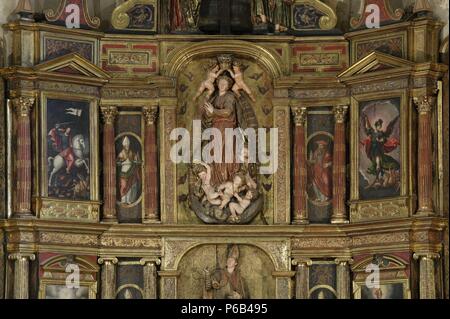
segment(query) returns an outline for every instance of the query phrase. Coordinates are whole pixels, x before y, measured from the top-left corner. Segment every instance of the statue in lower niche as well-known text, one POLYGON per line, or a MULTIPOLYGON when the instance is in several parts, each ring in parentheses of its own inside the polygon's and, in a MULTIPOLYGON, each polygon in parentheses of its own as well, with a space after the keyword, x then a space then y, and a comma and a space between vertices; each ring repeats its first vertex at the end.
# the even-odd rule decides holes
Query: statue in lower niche
POLYGON ((244 299, 248 298, 245 283, 241 275, 239 268, 239 248, 236 244, 229 247, 227 257, 226 266, 223 268, 216 269, 212 274, 210 270, 205 269, 205 276, 204 299, 244 299))
POLYGON ((248 156, 248 141, 242 132, 249 128, 259 128, 252 104, 255 99, 251 90, 245 83, 239 62, 229 55, 221 55, 216 61, 209 72, 207 80, 202 83, 194 100, 200 100, 199 109, 201 116, 203 129, 213 129, 220 134, 221 141, 214 141, 215 135, 211 141, 204 141, 202 148, 213 146, 210 153, 213 160, 206 163, 196 158, 190 170, 190 190, 189 201, 191 210, 203 221, 210 224, 247 224, 262 210, 263 200, 258 189, 256 163, 249 163, 248 156), (226 138, 228 130, 241 132, 231 140, 226 138), (207 91, 206 97, 203 91, 207 91))

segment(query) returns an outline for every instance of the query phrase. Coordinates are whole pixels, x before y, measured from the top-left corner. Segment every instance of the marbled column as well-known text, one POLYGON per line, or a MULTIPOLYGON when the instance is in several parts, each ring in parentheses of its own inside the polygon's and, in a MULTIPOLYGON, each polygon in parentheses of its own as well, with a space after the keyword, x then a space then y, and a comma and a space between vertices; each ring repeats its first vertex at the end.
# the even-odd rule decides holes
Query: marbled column
POLYGON ((431 117, 432 107, 434 98, 430 96, 423 96, 423 97, 413 99, 417 107, 419 115, 418 123, 419 127, 418 138, 418 209, 417 214, 424 215, 434 215, 433 208, 432 172, 433 162, 432 157, 433 151, 432 138, 431 117))
POLYGON ((116 189, 116 163, 115 140, 115 132, 114 125, 115 119, 118 113, 117 108, 112 106, 101 107, 101 110, 104 120, 103 131, 103 143, 102 147, 103 151, 103 179, 104 183, 103 188, 103 215, 102 222, 117 223, 116 200, 117 200, 116 189))
POLYGON ((307 111, 306 107, 296 107, 292 108, 295 126, 294 130, 294 206, 293 224, 308 224, 309 222, 307 214, 307 192, 306 194, 307 184, 306 143, 306 130, 305 126, 307 118, 307 111))
POLYGON ((29 299, 29 261, 35 260, 35 255, 33 254, 13 253, 8 256, 8 259, 14 261, 14 276, 13 299, 29 299))
POLYGON ((416 253, 413 255, 414 259, 419 260, 419 299, 436 299, 437 295, 435 264, 435 260, 440 258, 440 255, 436 253, 416 253))
POLYGON ((351 295, 350 286, 351 277, 350 279, 350 266, 353 262, 353 260, 349 258, 336 258, 335 261, 337 265, 336 271, 337 283, 337 299, 350 299, 351 295))
POLYGON ((118 259, 114 257, 102 257, 98 259, 98 264, 102 265, 101 276, 101 299, 116 299, 116 264, 118 263, 118 259))
POLYGON ((346 211, 345 201, 346 195, 346 145, 345 132, 346 134, 345 125, 346 117, 348 106, 336 106, 333 110, 335 117, 334 147, 333 154, 333 212, 331 220, 331 224, 344 224, 349 222, 346 211))
POLYGON ((15 183, 16 187, 16 194, 13 218, 24 218, 32 216, 31 208, 32 186, 32 172, 31 127, 31 111, 35 102, 34 98, 23 97, 13 98, 12 102, 17 116, 17 139, 16 162, 16 179, 15 183))
POLYGON ((161 264, 160 259, 149 259, 143 258, 140 262, 144 267, 143 271, 144 283, 144 299, 157 299, 157 266, 161 264))
POLYGON ((159 201, 158 198, 158 160, 157 151, 156 128, 156 123, 158 112, 158 107, 144 107, 143 112, 145 119, 145 145, 144 149, 145 157, 145 177, 144 192, 145 196, 144 223, 160 222, 160 216, 158 206, 159 201))
POLYGON ((296 266, 296 273, 295 277, 296 285, 295 289, 296 289, 295 299, 309 299, 309 268, 312 264, 312 260, 304 258, 300 259, 294 259, 292 262, 293 265, 296 266))

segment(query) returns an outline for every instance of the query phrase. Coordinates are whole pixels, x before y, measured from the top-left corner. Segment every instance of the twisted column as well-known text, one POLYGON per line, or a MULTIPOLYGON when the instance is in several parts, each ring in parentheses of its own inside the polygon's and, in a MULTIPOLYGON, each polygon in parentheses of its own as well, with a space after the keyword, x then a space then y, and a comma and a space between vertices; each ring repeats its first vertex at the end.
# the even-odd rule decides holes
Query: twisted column
POLYGON ((29 299, 29 261, 33 261, 36 258, 34 254, 14 253, 8 256, 8 259, 14 261, 14 280, 13 295, 14 299, 29 299))
POLYGON ((118 113, 117 108, 112 106, 105 107, 102 107, 101 110, 104 122, 103 129, 103 143, 102 147, 103 151, 103 179, 104 183, 103 194, 103 222, 117 223, 116 201, 117 197, 116 190, 116 162, 115 139, 115 132, 114 125, 115 119, 118 113))
POLYGON ((116 299, 116 264, 118 263, 118 259, 115 257, 102 257, 98 259, 98 264, 102 265, 101 276, 101 299, 116 299))
POLYGON ((346 196, 346 152, 345 129, 346 113, 347 115, 348 106, 338 106, 333 109, 335 117, 334 149, 333 152, 333 212, 331 220, 331 224, 344 224, 349 222, 346 212, 345 200, 346 196))
POLYGON ((293 224, 307 224, 309 223, 307 211, 307 195, 306 191, 307 187, 307 171, 306 156, 307 152, 306 147, 306 131, 305 126, 307 118, 307 107, 296 107, 292 109, 294 117, 295 128, 294 137, 294 206, 293 224))
POLYGON ((32 190, 32 170, 31 137, 31 121, 30 119, 31 111, 35 102, 35 98, 21 97, 16 97, 12 101, 17 118, 17 139, 16 162, 16 191, 15 206, 13 218, 24 218, 32 216, 31 206, 32 190))
POLYGON ((145 118, 145 147, 144 145, 145 163, 144 202, 144 223, 160 222, 160 217, 158 205, 159 202, 158 197, 158 164, 157 151, 156 128, 156 122, 158 114, 158 107, 145 107, 143 110, 143 114, 145 118))

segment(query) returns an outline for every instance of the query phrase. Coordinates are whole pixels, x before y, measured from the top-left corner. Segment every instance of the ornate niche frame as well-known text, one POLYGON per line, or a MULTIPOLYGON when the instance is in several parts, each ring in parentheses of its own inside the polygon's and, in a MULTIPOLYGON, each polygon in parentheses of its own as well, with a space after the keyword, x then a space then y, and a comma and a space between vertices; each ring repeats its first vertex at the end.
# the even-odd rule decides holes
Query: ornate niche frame
POLYGON ((116 7, 113 12, 111 20, 114 28, 118 30, 128 30, 146 32, 156 32, 158 28, 159 12, 159 0, 129 0, 116 7), (132 18, 130 15, 130 11, 139 6, 153 6, 153 26, 150 28, 133 27, 131 24, 132 22, 132 18))
POLYGON ((38 299, 47 299, 47 289, 53 287, 54 287, 56 292, 58 287, 66 287, 68 274, 66 271, 66 266, 71 263, 75 264, 79 267, 80 273, 80 281, 79 285, 84 297, 79 299, 96 299, 97 295, 97 274, 99 270, 98 266, 91 263, 84 257, 73 256, 69 259, 68 256, 49 254, 54 256, 44 260, 40 267, 40 275, 38 299))
POLYGON ((97 222, 99 219, 100 204, 99 199, 99 177, 98 168, 99 164, 98 151, 98 103, 97 98, 83 94, 72 94, 44 91, 41 94, 40 116, 41 124, 40 139, 41 147, 40 152, 41 156, 40 161, 40 174, 41 198, 39 208, 39 217, 45 219, 66 219, 82 221, 97 222), (75 102, 86 103, 89 107, 89 199, 85 200, 58 199, 49 197, 49 185, 48 174, 49 172, 47 154, 48 148, 47 137, 48 133, 51 128, 47 127, 47 112, 49 100, 63 101, 68 103, 75 102))
POLYGON ((350 217, 352 222, 364 220, 375 220, 379 219, 409 217, 408 176, 409 169, 408 156, 408 133, 407 131, 409 115, 407 92, 403 90, 390 91, 357 95, 353 96, 351 102, 351 139, 352 143, 351 150, 351 192, 350 217), (382 101, 386 101, 391 99, 399 99, 400 147, 399 145, 400 153, 399 157, 400 161, 400 183, 399 196, 395 196, 376 199, 362 199, 360 191, 360 156, 361 138, 360 133, 361 105, 368 102, 382 101))
MULTIPOLYGON (((410 280, 408 274, 408 263, 396 256, 388 255, 382 257, 382 261, 387 265, 379 264, 380 270, 380 292, 386 292, 390 288, 401 285, 402 297, 404 299, 411 299, 410 280)), ((366 272, 366 268, 371 264, 374 264, 374 257, 371 256, 353 265, 352 269, 353 273, 353 295, 354 299, 366 299, 364 295, 367 284, 366 283, 366 278, 371 274, 366 272)), ((398 299, 400 298, 394 297, 392 299, 398 299)))
POLYGON ((338 20, 336 14, 329 6, 324 3, 320 1, 314 0, 295 0, 292 5, 291 12, 292 29, 296 31, 318 31, 329 30, 333 29, 336 25, 338 20), (297 6, 311 7, 315 9, 316 13, 321 13, 323 14, 318 21, 318 27, 309 28, 311 27, 299 28, 295 28, 294 24, 297 6))

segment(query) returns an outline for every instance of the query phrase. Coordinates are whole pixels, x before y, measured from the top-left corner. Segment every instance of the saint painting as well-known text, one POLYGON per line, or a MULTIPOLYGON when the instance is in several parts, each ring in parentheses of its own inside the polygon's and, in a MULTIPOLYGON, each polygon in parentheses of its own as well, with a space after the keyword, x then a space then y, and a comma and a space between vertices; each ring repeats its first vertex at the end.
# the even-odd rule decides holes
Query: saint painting
POLYGON ((121 143, 121 148, 117 157, 118 175, 119 181, 118 185, 119 191, 119 200, 121 205, 132 205, 140 198, 141 192, 141 172, 142 162, 139 153, 139 143, 134 136, 129 136, 127 135, 120 139, 121 143))
POLYGON ((90 196, 90 184, 89 180, 90 164, 89 153, 90 155, 89 142, 89 103, 54 100, 49 99, 47 103, 47 127, 49 128, 47 134, 47 153, 46 157, 48 164, 48 196, 53 197, 77 200, 87 200, 90 196))
POLYGON ((309 170, 308 174, 309 178, 309 198, 315 202, 322 203, 328 203, 332 198, 332 172, 333 158, 329 146, 329 141, 324 138, 324 139, 315 140, 315 150, 310 152, 308 162, 308 166, 309 170))
POLYGON ((369 193, 378 198, 386 196, 398 196, 400 191, 400 141, 399 126, 400 128, 399 99, 392 99, 394 100, 381 101, 370 103, 362 110, 361 117, 361 130, 362 135, 360 157, 360 173, 364 179, 360 185, 360 192, 363 197, 369 193))

